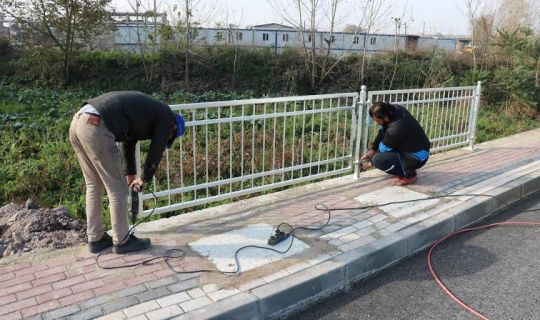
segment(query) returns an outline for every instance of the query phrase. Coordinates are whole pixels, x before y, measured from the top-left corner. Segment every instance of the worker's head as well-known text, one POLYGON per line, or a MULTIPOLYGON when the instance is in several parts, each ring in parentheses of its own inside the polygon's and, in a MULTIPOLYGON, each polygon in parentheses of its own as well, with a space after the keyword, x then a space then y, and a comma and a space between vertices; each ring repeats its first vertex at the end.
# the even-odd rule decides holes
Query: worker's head
POLYGON ((389 103, 380 101, 381 102, 374 102, 372 106, 370 107, 369 112, 370 117, 379 125, 383 125, 387 124, 391 122, 393 113, 395 109, 393 105, 389 103))
POLYGON ((170 148, 176 137, 178 137, 184 134, 185 132, 185 122, 183 117, 179 114, 175 114, 175 121, 171 129, 171 132, 168 139, 167 144, 167 148, 170 148))

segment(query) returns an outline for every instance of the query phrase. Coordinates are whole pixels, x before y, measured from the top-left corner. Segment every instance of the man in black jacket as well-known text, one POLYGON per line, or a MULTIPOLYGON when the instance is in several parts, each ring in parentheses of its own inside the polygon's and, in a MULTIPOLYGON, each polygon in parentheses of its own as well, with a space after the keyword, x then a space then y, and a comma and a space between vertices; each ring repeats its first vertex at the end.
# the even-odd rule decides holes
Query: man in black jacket
POLYGON ((127 198, 128 188, 138 191, 153 177, 166 147, 169 149, 175 138, 183 134, 185 130, 185 123, 181 116, 172 112, 169 106, 142 93, 129 91, 110 92, 84 102, 82 107, 75 115, 71 123, 69 134, 70 141, 74 148, 85 178, 86 188, 86 202, 87 232, 90 252, 96 253, 115 245, 112 252, 123 253, 148 249, 151 244, 150 239, 139 239, 132 235, 127 236, 129 228, 127 198), (135 148, 137 141, 151 139, 150 147, 142 171, 142 177, 136 177, 135 148), (112 239, 103 229, 103 212, 102 197, 105 190, 108 194, 112 228, 112 239))
POLYGON ((423 129, 417 121, 406 109, 401 106, 383 102, 375 102, 369 110, 370 117, 380 126, 377 136, 372 144, 371 149, 361 159, 365 161, 362 165, 363 169, 367 169, 372 165, 381 170, 398 177, 393 184, 402 185, 413 183, 417 180, 417 174, 416 170, 425 165, 429 157, 430 142, 426 134, 423 129))

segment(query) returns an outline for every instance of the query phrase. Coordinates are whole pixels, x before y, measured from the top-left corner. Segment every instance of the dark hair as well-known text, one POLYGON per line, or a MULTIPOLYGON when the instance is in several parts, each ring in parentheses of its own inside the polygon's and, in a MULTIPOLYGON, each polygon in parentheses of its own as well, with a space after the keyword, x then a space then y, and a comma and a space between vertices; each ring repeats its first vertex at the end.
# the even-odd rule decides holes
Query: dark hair
POLYGON ((389 103, 380 101, 381 102, 374 102, 370 108, 369 110, 369 114, 371 118, 375 117, 379 119, 383 119, 387 117, 392 120, 393 113, 395 109, 393 105, 389 103))

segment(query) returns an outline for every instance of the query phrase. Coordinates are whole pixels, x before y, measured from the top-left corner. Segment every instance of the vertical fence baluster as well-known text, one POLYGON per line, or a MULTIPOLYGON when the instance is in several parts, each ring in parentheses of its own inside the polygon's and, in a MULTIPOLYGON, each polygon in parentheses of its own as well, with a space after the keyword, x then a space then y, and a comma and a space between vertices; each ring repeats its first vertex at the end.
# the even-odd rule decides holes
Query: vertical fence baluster
POLYGON ((179 150, 180 153, 179 157, 180 175, 179 173, 180 181, 180 186, 181 190, 180 193, 180 197, 181 203, 185 201, 184 197, 184 193, 182 190, 184 187, 184 150, 184 139, 180 137, 179 150))
MULTIPOLYGON (((331 132, 332 116, 332 112, 329 111, 328 114, 328 123, 327 134, 326 151, 326 155, 325 160, 328 160, 330 156, 330 142, 331 132)), ((332 108, 332 101, 333 101, 330 97, 329 102, 329 110, 333 109, 332 108)), ((329 170, 329 164, 327 161, 326 165, 326 169, 325 172, 328 172, 329 170)))
MULTIPOLYGON (((334 154, 334 160, 337 159, 337 152, 339 148, 338 140, 339 132, 339 125, 340 115, 340 111, 337 111, 336 114, 336 122, 335 135, 334 154)), ((340 100, 341 99, 337 98, 337 105, 334 107, 339 107, 340 105, 340 100)), ((334 161, 334 166, 333 170, 335 171, 336 169, 337 163, 338 162, 334 161)))
MULTIPOLYGON (((304 163, 304 153, 305 135, 306 115, 306 100, 303 100, 303 112, 302 125, 301 144, 300 165, 303 165, 304 163)), ((300 177, 303 177, 303 174, 304 170, 302 168, 300 171, 300 177)))
MULTIPOLYGON (((294 102, 293 121, 293 128, 291 136, 292 142, 292 150, 291 163, 291 167, 294 167, 295 163, 295 141, 296 125, 297 101, 294 102)), ((291 171, 291 180, 293 180, 294 179, 295 171, 291 171)))
MULTIPOLYGON (((262 172, 265 172, 266 152, 266 116, 263 120, 263 131, 262 154, 262 172)), ((264 103, 263 108, 263 114, 266 115, 267 107, 267 103, 264 103)), ((262 179, 262 183, 263 187, 265 185, 266 177, 263 177, 262 179)))
MULTIPOLYGON (((217 121, 218 119, 217 128, 217 180, 219 181, 223 180, 221 178, 221 118, 222 108, 221 106, 217 108, 217 121)), ((221 185, 220 183, 217 187, 217 195, 221 195, 221 185)))
MULTIPOLYGON (((170 190, 170 153, 168 149, 167 148, 165 153, 166 155, 166 174, 167 190, 170 190)), ((171 203, 171 195, 169 194, 168 193, 167 200, 168 205, 172 204, 171 203)))
MULTIPOLYGON (((193 132, 192 136, 192 140, 193 168, 193 186, 197 185, 197 171, 196 167, 197 161, 197 156, 196 152, 197 148, 196 143, 196 134, 197 132, 195 122, 196 124, 196 111, 194 108, 192 111, 192 118, 194 123, 192 131, 193 132)), ((197 198, 197 190, 193 190, 194 194, 193 198, 196 200, 197 198)))
MULTIPOLYGON (((206 122, 205 127, 205 180, 208 185, 209 179, 209 156, 208 158, 209 151, 208 134, 209 136, 208 125, 206 122)), ((205 120, 208 121, 209 117, 208 108, 206 108, 205 111, 205 120)), ((206 197, 209 197, 209 189, 210 188, 206 187, 206 197)))
MULTIPOLYGON (((233 179, 233 147, 234 143, 233 138, 234 137, 233 132, 233 119, 234 117, 233 112, 233 108, 231 105, 229 108, 229 121, 230 119, 229 126, 229 179, 233 179)), ((231 181, 229 184, 229 193, 233 193, 233 185, 231 181)))
MULTIPOLYGON (((255 119, 256 108, 255 104, 253 104, 252 115, 252 141, 251 168, 251 174, 253 175, 255 172, 255 126, 256 128, 255 119)), ((251 180, 251 188, 255 187, 255 182, 253 177, 251 180)))
MULTIPOLYGON (((240 150, 241 156, 241 161, 240 176, 243 177, 244 175, 244 141, 245 127, 244 122, 245 122, 244 118, 245 114, 245 105, 242 105, 241 114, 241 152, 240 150)), ((240 190, 244 190, 244 180, 242 179, 240 183, 240 190)))
POLYGON ((319 144, 318 160, 319 164, 318 165, 318 169, 317 174, 321 173, 320 172, 321 163, 320 165, 322 150, 322 137, 323 117, 323 109, 324 103, 322 98, 321 101, 321 107, 319 108, 320 110, 320 115, 319 134, 319 144))
MULTIPOLYGON (((276 150, 276 137, 277 125, 276 127, 277 119, 277 103, 274 103, 274 114, 273 121, 274 123, 273 130, 274 128, 273 133, 272 152, 272 172, 276 171, 275 170, 276 150)), ((272 174, 272 183, 275 183, 275 174, 272 174)))
POLYGON ((313 113, 311 113, 311 130, 310 149, 310 155, 309 162, 311 166, 310 165, 309 171, 309 175, 311 175, 313 166, 312 167, 313 159, 313 148, 314 148, 313 144, 315 136, 314 127, 314 123, 316 115, 314 112, 315 110, 315 100, 312 100, 312 109, 313 113))
MULTIPOLYGON (((284 103, 283 116, 283 128, 282 147, 282 154, 281 169, 285 169, 285 163, 286 143, 286 135, 287 117, 286 112, 287 114, 287 102, 284 103)), ((281 177, 281 181, 282 183, 285 179, 285 173, 286 172, 282 171, 281 177)))

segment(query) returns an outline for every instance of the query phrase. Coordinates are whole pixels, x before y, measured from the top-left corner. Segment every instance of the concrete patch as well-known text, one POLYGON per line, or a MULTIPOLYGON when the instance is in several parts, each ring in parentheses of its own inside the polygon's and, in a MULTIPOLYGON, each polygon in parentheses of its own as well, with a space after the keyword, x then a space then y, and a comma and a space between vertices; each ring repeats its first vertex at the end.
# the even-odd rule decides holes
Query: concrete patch
MULTIPOLYGON (((407 189, 406 187, 394 186, 377 190, 369 193, 363 194, 355 198, 356 201, 372 205, 379 205, 399 201, 403 201, 420 199, 424 199, 429 197, 428 195, 407 189)), ((441 201, 438 199, 432 199, 428 200, 383 206, 379 208, 389 215, 398 218, 420 211, 423 209, 430 207, 441 201)))
MULTIPOLYGON (((271 248, 281 252, 285 251, 290 246, 291 237, 275 246, 271 246, 267 245, 267 240, 275 231, 275 227, 265 224, 256 224, 240 229, 208 237, 202 238, 189 244, 192 249, 200 254, 209 258, 221 272, 232 272, 236 271, 235 252, 240 248, 247 245, 251 245, 271 248)), ((238 255, 238 260, 240 264, 240 271, 243 272, 270 263, 278 261, 297 254, 309 248, 307 244, 296 238, 288 252, 283 254, 269 250, 258 248, 247 248, 242 250, 238 255)))

